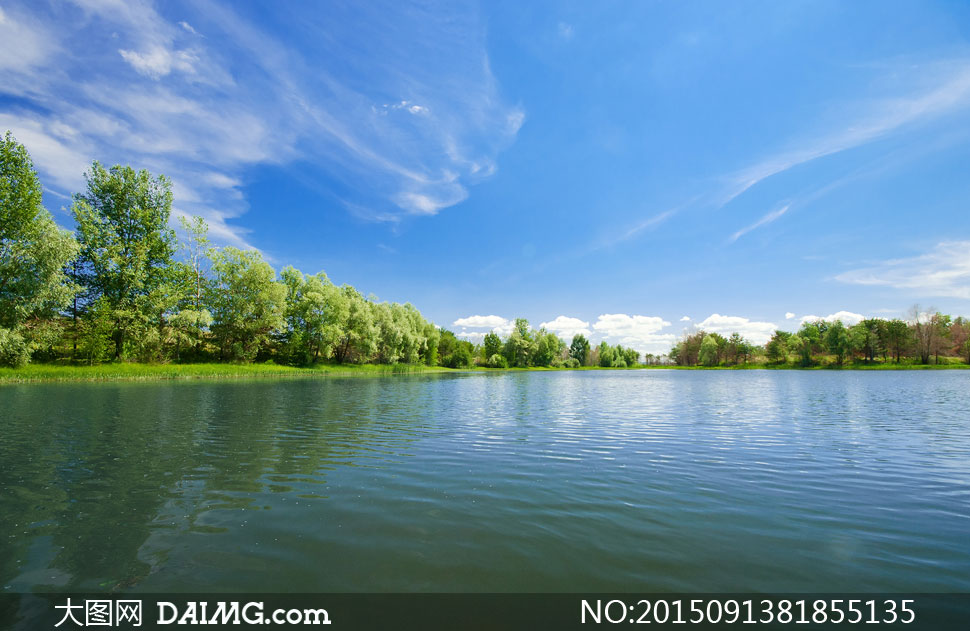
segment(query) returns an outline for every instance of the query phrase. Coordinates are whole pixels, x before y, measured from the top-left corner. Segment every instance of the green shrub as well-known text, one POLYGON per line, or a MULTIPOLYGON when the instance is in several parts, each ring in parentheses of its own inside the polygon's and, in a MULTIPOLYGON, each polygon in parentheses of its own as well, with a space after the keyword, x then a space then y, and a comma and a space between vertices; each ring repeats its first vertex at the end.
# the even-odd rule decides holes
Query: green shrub
POLYGON ((508 363, 507 359, 503 355, 496 353, 489 358, 487 363, 488 367, 495 368, 508 368, 508 363))
POLYGON ((21 334, 16 331, 10 329, 0 328, 0 365, 15 367, 20 367, 29 363, 31 352, 30 346, 21 334))

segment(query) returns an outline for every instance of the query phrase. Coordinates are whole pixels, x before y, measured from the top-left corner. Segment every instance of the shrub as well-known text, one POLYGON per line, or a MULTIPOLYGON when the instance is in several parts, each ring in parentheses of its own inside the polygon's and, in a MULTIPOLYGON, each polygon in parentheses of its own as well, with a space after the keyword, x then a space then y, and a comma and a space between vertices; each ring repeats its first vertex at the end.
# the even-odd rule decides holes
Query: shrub
POLYGON ((488 367, 495 368, 508 368, 508 360, 502 355, 497 353, 490 356, 487 362, 488 367))
POLYGON ((16 331, 10 329, 0 328, 0 365, 15 367, 19 367, 25 365, 29 362, 31 353, 30 346, 21 334, 16 331))

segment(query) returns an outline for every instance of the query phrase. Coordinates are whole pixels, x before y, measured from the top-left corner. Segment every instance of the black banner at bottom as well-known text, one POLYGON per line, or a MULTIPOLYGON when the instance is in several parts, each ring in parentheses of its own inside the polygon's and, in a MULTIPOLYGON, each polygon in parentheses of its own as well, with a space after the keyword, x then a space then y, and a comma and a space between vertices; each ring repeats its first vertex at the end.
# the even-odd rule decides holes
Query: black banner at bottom
POLYGON ((430 630, 501 630, 641 628, 716 629, 832 629, 873 628, 945 631, 970 629, 970 595, 964 594, 229 594, 128 594, 0 594, 0 629, 170 629, 203 628, 207 629, 430 630))

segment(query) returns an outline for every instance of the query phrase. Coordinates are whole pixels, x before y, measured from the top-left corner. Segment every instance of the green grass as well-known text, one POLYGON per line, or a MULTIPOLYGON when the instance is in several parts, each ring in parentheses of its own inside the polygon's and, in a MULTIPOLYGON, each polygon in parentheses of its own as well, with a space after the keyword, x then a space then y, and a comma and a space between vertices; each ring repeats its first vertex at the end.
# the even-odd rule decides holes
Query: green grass
POLYGON ((327 376, 380 376, 384 375, 449 371, 444 368, 402 364, 388 365, 320 365, 304 368, 270 364, 222 364, 212 363, 190 364, 159 364, 113 363, 92 366, 33 364, 20 368, 0 368, 0 384, 42 382, 101 381, 133 381, 230 378, 327 376))
POLYGON ((377 376, 439 372, 519 372, 524 371, 672 369, 677 370, 880 370, 921 370, 970 369, 970 364, 952 362, 943 364, 893 363, 848 363, 840 368, 830 362, 806 367, 796 364, 774 364, 752 363, 742 365, 709 367, 691 366, 642 365, 620 368, 589 367, 567 368, 535 367, 498 369, 479 367, 460 369, 401 364, 387 365, 322 364, 310 367, 294 367, 269 363, 241 364, 207 363, 191 364, 161 364, 115 363, 90 366, 73 365, 33 364, 20 368, 0 368, 0 385, 22 383, 48 382, 113 381, 146 381, 272 377, 276 378, 318 376, 377 376))

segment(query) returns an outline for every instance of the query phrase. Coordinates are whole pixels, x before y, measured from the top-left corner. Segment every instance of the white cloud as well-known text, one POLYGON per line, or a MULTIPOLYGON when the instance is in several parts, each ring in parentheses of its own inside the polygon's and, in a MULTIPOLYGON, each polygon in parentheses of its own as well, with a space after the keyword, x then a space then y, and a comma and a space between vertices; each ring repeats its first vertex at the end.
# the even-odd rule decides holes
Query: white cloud
POLYGON ((563 339, 570 341, 575 335, 580 334, 588 338, 592 335, 589 327, 589 323, 576 318, 559 315, 552 321, 540 323, 540 327, 554 333, 563 339))
POLYGON ((198 61, 198 56, 187 50, 176 51, 170 50, 162 46, 155 46, 143 52, 122 49, 118 51, 124 60, 130 64, 137 72, 154 80, 158 80, 176 70, 187 73, 194 73, 194 63, 198 61))
POLYGON ((776 220, 787 212, 790 208, 790 204, 787 204, 779 209, 768 213, 752 224, 733 233, 729 239, 732 243, 745 234, 751 231, 768 224, 776 220))
POLYGON ((785 314, 785 318, 786 320, 790 320, 794 318, 796 314, 792 312, 786 312, 785 314))
POLYGON ((826 316, 807 315, 799 318, 799 322, 803 324, 807 322, 814 322, 819 321, 834 322, 837 320, 848 326, 852 326, 865 319, 864 315, 843 310, 826 316))
POLYGON ((475 315, 470 317, 461 318, 453 322, 453 326, 471 328, 483 328, 492 329, 505 327, 512 324, 510 320, 496 315, 491 315, 485 316, 475 315))
POLYGON ((752 321, 747 318, 736 316, 728 316, 715 313, 697 324, 698 329, 726 336, 736 332, 746 339, 755 344, 764 344, 770 339, 777 327, 774 323, 768 322, 752 321))
POLYGON ((970 241, 950 241, 940 243, 931 251, 919 256, 886 260, 872 266, 851 270, 836 276, 836 280, 852 284, 890 287, 909 290, 916 296, 937 296, 970 299, 970 241))
POLYGON ((593 329, 598 333, 604 336, 608 342, 629 346, 641 352, 658 352, 668 350, 677 338, 671 333, 660 333, 664 328, 672 325, 660 317, 650 316, 619 314, 604 314, 599 316, 597 322, 593 324, 593 329))
POLYGON ((493 332, 502 337, 509 335, 514 328, 514 321, 495 315, 489 315, 485 316, 477 315, 456 319, 452 325, 461 329, 460 331, 456 332, 456 336, 478 342, 482 340, 487 332, 493 332), (471 331, 467 329, 485 329, 487 330, 471 331))
POLYGON ((691 319, 690 317, 685 315, 686 316, 681 317, 679 321, 683 322, 687 322, 691 321, 691 319))

